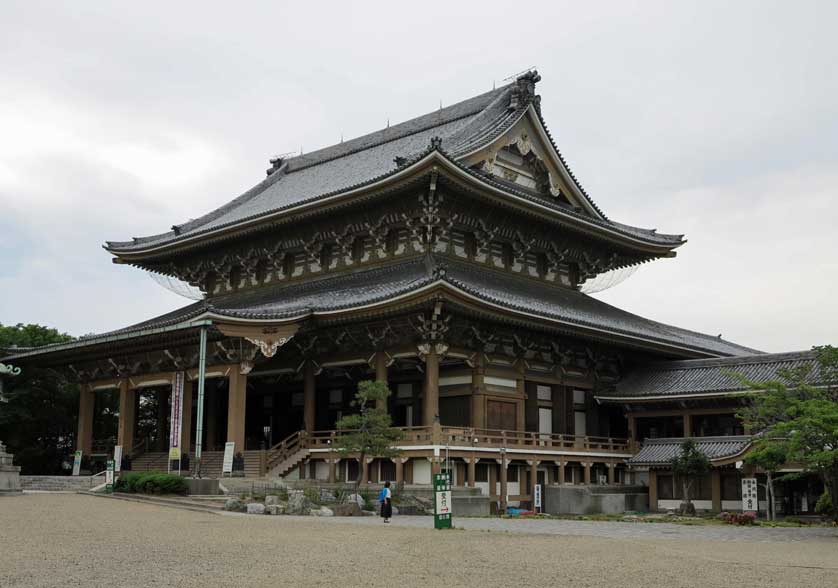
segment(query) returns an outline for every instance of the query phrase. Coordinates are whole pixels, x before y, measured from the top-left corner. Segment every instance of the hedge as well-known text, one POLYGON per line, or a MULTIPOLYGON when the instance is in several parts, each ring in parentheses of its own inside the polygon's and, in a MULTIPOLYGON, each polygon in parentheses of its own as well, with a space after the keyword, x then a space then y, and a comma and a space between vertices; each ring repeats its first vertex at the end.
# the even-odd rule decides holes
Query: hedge
POLYGON ((160 472, 126 472, 120 476, 115 485, 114 490, 118 492, 152 494, 179 494, 184 495, 188 493, 188 485, 185 479, 177 475, 160 472))

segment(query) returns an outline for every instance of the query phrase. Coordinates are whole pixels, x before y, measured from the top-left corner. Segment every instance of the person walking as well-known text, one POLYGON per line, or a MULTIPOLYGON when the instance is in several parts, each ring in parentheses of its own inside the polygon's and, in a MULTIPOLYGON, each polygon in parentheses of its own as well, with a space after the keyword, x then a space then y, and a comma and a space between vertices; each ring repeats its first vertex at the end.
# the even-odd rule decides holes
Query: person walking
POLYGON ((388 480, 380 491, 378 499, 380 503, 380 513, 384 523, 389 523, 392 516, 392 495, 389 482, 388 480))

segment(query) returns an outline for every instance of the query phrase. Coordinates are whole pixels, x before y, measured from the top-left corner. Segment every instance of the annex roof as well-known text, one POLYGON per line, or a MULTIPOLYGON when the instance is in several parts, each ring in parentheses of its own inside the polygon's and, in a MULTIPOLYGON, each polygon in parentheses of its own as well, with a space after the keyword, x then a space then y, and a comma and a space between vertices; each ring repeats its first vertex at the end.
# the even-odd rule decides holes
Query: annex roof
POLYGON ((755 351, 718 338, 659 323, 619 309, 580 292, 520 279, 516 276, 455 262, 438 263, 431 255, 369 270, 269 288, 261 288, 194 303, 151 320, 114 332, 80 339, 75 342, 41 348, 14 356, 10 359, 42 354, 58 348, 63 349, 94 344, 102 337, 124 336, 201 320, 282 322, 303 320, 310 317, 352 312, 372 307, 384 307, 397 302, 399 298, 440 288, 468 303, 515 318, 539 321, 571 334, 620 341, 627 345, 651 347, 678 355, 717 355, 751 354, 755 351))
POLYGON ((810 350, 797 352, 751 355, 710 359, 697 359, 654 363, 630 373, 618 383, 614 392, 601 395, 600 400, 629 400, 717 395, 746 391, 741 381, 727 372, 735 372, 754 382, 763 382, 779 379, 779 370, 806 367, 812 368, 811 379, 818 380, 816 354, 810 350))
MULTIPOLYGON (((306 154, 276 161, 275 167, 264 180, 237 198, 215 210, 196 219, 174 226, 171 231, 123 242, 108 241, 105 248, 117 255, 136 254, 158 248, 172 246, 185 240, 233 228, 279 211, 288 210, 385 179, 399 171, 406 162, 417 161, 433 142, 443 146, 446 154, 454 160, 492 142, 530 111, 539 119, 546 136, 587 210, 585 214, 616 232, 641 238, 651 243, 666 244, 673 248, 683 243, 682 235, 667 235, 611 221, 594 204, 570 170, 543 123, 537 97, 533 92, 534 85, 540 78, 536 72, 530 72, 507 85, 391 127, 306 154)), ((567 212, 582 216, 569 208, 567 212)))
MULTIPOLYGON (((680 455, 682 443, 686 440, 682 438, 661 438, 659 439, 646 439, 639 452, 627 460, 628 466, 668 466, 676 456, 680 455)), ((712 462, 727 459, 743 453, 750 446, 751 436, 725 436, 723 437, 700 437, 692 438, 698 449, 712 462)))

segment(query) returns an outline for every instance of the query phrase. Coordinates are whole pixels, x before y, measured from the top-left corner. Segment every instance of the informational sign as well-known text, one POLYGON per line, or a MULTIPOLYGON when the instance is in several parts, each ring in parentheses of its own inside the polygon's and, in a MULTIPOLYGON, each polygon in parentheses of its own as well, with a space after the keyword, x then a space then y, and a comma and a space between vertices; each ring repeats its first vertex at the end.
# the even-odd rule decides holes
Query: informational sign
POLYGON ((450 478, 447 473, 434 475, 435 508, 434 511, 434 527, 437 529, 448 528, 452 528, 452 498, 450 478))
POLYGON ((82 451, 76 451, 74 454, 73 468, 72 473, 73 476, 78 476, 80 473, 80 469, 82 457, 82 451))
POLYGON ((222 473, 232 473, 233 467, 233 462, 235 447, 235 442, 226 442, 225 447, 222 470, 222 473))
POLYGON ((758 511, 758 487, 756 478, 742 478, 742 508, 743 512, 754 512, 758 511))
POLYGON ((112 492, 114 484, 114 469, 115 467, 114 460, 108 460, 106 467, 106 479, 106 488, 105 486, 107 492, 112 492))
POLYGON ((122 446, 117 444, 114 448, 114 460, 113 458, 115 468, 115 472, 121 472, 122 450, 122 446))
POLYGON ((542 484, 536 484, 534 488, 534 508, 541 510, 542 506, 542 484))
POLYGON ((181 456, 181 432, 183 412, 183 399, 185 380, 185 371, 176 372, 172 390, 171 401, 169 452, 169 460, 179 460, 181 456))

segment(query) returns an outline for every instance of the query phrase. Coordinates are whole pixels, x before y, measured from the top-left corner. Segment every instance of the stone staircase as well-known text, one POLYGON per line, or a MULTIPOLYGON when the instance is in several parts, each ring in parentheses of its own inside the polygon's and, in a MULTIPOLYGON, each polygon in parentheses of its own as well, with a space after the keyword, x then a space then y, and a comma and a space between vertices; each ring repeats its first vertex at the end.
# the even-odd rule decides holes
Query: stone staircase
MULTIPOLYGON (((147 452, 136 457, 132 463, 132 471, 159 471, 166 472, 168 468, 168 452, 147 452)), ((224 451, 203 451, 202 456, 202 476, 207 477, 216 477, 220 478, 222 474, 224 451)), ((245 478, 259 477, 261 454, 260 450, 249 450, 243 452, 245 478)), ((190 466, 194 471, 195 463, 194 453, 190 453, 190 466)))
POLYGON ((28 475, 21 475, 20 478, 21 489, 28 491, 56 491, 73 492, 83 490, 88 490, 105 482, 104 476, 95 477, 89 476, 50 476, 28 475))

